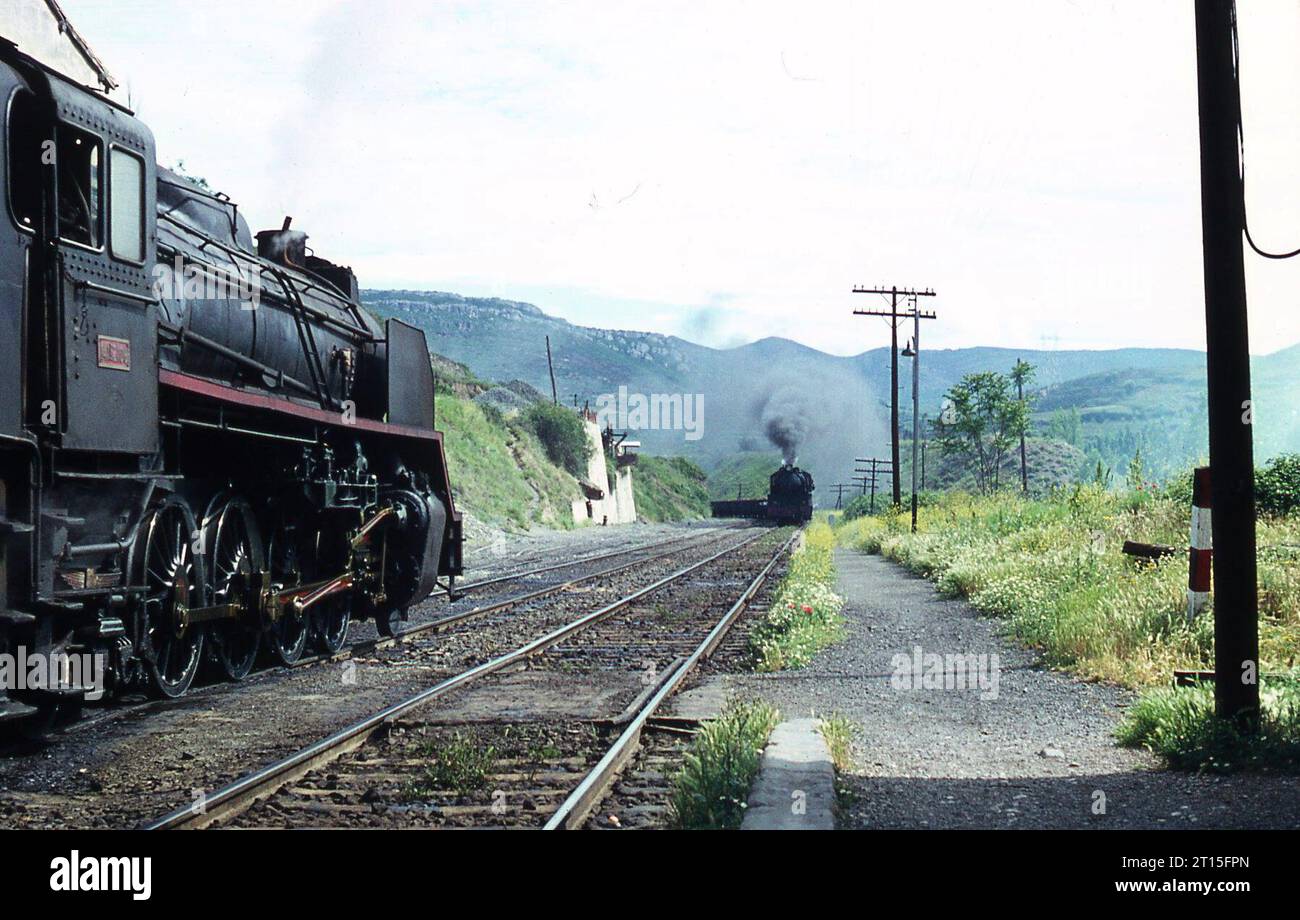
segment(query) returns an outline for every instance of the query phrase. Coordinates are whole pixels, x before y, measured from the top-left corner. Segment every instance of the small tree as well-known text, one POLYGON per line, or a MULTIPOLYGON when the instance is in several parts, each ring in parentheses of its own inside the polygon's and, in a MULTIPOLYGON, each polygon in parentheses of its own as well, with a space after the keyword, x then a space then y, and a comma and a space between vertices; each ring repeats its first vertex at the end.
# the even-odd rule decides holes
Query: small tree
POLYGON ((1139 446, 1135 451, 1134 455, 1128 466, 1126 479, 1129 490, 1135 492, 1139 492, 1144 490, 1146 482, 1145 464, 1139 446))
MULTIPOLYGON (((1010 374, 1010 378, 1017 388, 1017 397, 1020 402, 1027 407, 1025 396, 1025 387, 1032 381, 1035 371, 1035 367, 1022 359, 1018 359, 1010 374)), ((1026 411, 1026 424, 1022 427, 1019 438, 1020 444, 1021 475, 1023 492, 1028 493, 1027 453, 1026 438, 1028 427, 1028 411, 1026 411)))
POLYGON ((1028 405, 1012 395, 1012 379, 1008 376, 993 372, 983 372, 966 375, 946 393, 944 410, 934 425, 935 437, 944 455, 963 459, 971 466, 980 492, 994 491, 999 487, 1001 464, 1007 452, 1028 426, 1028 405))

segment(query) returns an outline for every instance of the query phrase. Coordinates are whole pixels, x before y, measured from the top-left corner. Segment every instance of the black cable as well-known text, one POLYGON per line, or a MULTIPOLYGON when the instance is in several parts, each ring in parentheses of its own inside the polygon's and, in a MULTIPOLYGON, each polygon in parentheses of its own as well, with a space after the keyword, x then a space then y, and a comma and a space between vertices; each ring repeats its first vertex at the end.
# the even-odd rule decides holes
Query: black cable
MULTIPOLYGON (((1245 169, 1244 132, 1240 108, 1239 106, 1237 121, 1239 148, 1239 156, 1242 184, 1243 206, 1242 210, 1244 235, 1251 249, 1258 255, 1265 258, 1277 260, 1290 259, 1300 254, 1300 248, 1287 253, 1277 253, 1266 251, 1256 244, 1250 232, 1245 205, 1245 169)), ((1234 75, 1238 98, 1240 99, 1239 39, 1238 35, 1236 2, 1231 7, 1231 20, 1233 55, 1234 75)))

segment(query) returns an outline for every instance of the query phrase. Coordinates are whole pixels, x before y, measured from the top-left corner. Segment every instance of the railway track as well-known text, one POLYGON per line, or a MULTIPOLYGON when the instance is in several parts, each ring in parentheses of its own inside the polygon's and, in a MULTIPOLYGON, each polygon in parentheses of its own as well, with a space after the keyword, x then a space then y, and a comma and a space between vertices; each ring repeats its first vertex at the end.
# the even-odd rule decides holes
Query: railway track
MULTIPOLYGON (((483 578, 457 587, 453 602, 492 587, 539 577, 585 565, 632 556, 628 561, 505 596, 471 608, 414 622, 392 637, 367 637, 354 640, 337 653, 307 655, 291 666, 291 670, 368 655, 410 642, 423 635, 444 631, 458 624, 524 604, 626 571, 643 564, 665 558, 693 545, 705 547, 739 528, 724 526, 686 535, 483 578)), ((132 703, 110 703, 108 707, 63 726, 53 737, 64 737, 131 716, 185 704, 204 695, 220 693, 238 685, 224 682, 216 682, 197 686, 183 698, 172 700, 149 699, 132 703)), ((254 673, 253 679, 264 678, 280 669, 275 667, 254 673)), ((430 598, 447 597, 445 591, 430 598)))
MULTIPOLYGON (((714 653, 789 548, 793 535, 756 562, 749 558, 769 530, 745 538, 546 632, 540 637, 458 673, 267 766, 247 774, 201 800, 143 824, 150 829, 199 828, 215 826, 580 826, 637 750, 644 732, 659 730, 653 714, 702 660, 714 653), (622 622, 625 627, 643 628, 652 600, 674 592, 727 591, 723 616, 665 632, 669 640, 657 653, 675 653, 688 633, 690 650, 651 677, 638 697, 619 717, 603 721, 554 719, 523 722, 439 722, 426 719, 430 703, 495 673, 531 663, 539 669, 573 661, 572 649, 622 622), (730 584, 739 570, 745 572, 738 595, 730 584)), ((609 667, 608 654, 588 657, 589 668, 609 667)), ((633 642, 626 651, 635 662, 645 649, 633 642)), ((586 647, 606 648, 603 640, 586 647)))

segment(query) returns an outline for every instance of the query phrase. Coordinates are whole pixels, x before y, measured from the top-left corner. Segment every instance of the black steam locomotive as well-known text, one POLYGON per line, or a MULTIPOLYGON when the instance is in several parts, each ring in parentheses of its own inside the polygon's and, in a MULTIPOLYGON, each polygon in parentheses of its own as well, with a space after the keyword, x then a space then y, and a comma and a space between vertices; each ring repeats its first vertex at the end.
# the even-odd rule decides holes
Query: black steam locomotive
POLYGON ((811 474, 786 462, 770 476, 768 496, 764 499, 712 501, 712 516, 716 518, 752 518, 766 520, 781 524, 805 523, 812 518, 812 496, 815 486, 811 474))
MULTIPOLYGON (((253 236, 233 201, 157 166, 151 131, 123 107, 54 73, 0 39, 0 92, 5 120, 0 152, 5 168, 6 213, 0 219, 0 313, 8 333, 0 338, 0 654, 66 660, 92 656, 105 665, 107 689, 140 684, 165 697, 184 694, 205 661, 230 680, 245 677, 261 654, 291 664, 309 648, 338 651, 354 618, 373 618, 382 633, 392 633, 410 606, 461 572, 461 518, 454 508, 441 434, 433 429, 433 381, 423 332, 393 319, 381 324, 360 307, 354 273, 308 253, 305 235, 289 225, 253 236)), ((0 721, 48 712, 84 697, 89 683, 75 678, 40 687, 0 687, 0 721)))

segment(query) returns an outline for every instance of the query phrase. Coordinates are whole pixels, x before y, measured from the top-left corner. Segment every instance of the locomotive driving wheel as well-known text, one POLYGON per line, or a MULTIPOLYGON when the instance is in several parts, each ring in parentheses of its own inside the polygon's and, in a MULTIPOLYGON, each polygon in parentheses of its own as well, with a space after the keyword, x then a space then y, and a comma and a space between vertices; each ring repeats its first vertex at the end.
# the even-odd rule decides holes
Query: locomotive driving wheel
POLYGON ((189 610, 203 605, 204 571, 202 557, 194 553, 195 522, 188 505, 179 496, 171 496, 150 513, 133 548, 133 574, 135 582, 146 589, 137 617, 137 648, 145 663, 151 691, 158 696, 172 698, 181 696, 188 690, 201 663, 204 637, 203 630, 189 622, 189 610))
MULTIPOLYGON (((311 619, 314 644, 327 654, 333 655, 340 651, 345 644, 352 617, 353 591, 349 589, 325 598, 312 605, 309 615, 311 619)), ((349 561, 351 550, 348 542, 341 532, 317 530, 314 536, 315 560, 312 577, 319 579, 333 576, 343 572, 349 561)))
MULTIPOLYGON (((286 604, 277 619, 272 623, 268 632, 268 643, 275 658, 284 665, 292 665, 301 658, 309 636, 311 623, 309 612, 300 610, 293 604, 286 604)), ((272 532, 267 548, 267 557, 273 583, 284 589, 303 584, 303 575, 296 529, 281 519, 272 532)))
POLYGON ((399 633, 404 612, 399 608, 392 606, 385 606, 375 611, 375 622, 377 630, 382 637, 394 637, 399 633))
MULTIPOLYGON (((263 570, 263 550, 251 506, 241 498, 218 497, 214 499, 205 523, 215 521, 215 525, 205 527, 205 543, 210 574, 210 595, 213 606, 241 600, 231 594, 254 574, 263 570)), ((244 679, 254 667, 261 642, 260 612, 246 610, 239 618, 213 623, 208 638, 211 654, 221 673, 229 680, 238 681, 244 679)))
POLYGON ((315 639, 317 644, 324 653, 334 655, 344 647, 352 617, 352 594, 348 591, 326 598, 313 606, 311 614, 315 639))

